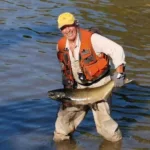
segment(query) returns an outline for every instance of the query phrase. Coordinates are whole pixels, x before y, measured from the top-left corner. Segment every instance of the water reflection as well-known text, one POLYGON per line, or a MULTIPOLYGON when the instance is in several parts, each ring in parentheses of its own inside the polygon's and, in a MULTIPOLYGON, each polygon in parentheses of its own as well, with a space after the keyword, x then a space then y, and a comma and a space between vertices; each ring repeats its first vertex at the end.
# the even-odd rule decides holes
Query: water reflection
POLYGON ((75 140, 66 140, 68 141, 57 142, 55 143, 56 149, 57 150, 76 150, 74 149, 78 150, 79 150, 79 149, 75 140))
MULTIPOLYGON (((64 141, 55 143, 56 149, 57 150, 81 150, 83 147, 81 145, 77 144, 77 142, 73 140, 69 141, 64 141)), ((98 148, 96 149, 99 150, 121 150, 122 144, 122 140, 121 140, 117 142, 110 142, 105 140, 101 143, 100 141, 100 144, 98 148)), ((86 150, 90 150, 92 148, 93 150, 93 147, 91 147, 93 145, 92 142, 90 147, 87 147, 86 146, 86 150)))

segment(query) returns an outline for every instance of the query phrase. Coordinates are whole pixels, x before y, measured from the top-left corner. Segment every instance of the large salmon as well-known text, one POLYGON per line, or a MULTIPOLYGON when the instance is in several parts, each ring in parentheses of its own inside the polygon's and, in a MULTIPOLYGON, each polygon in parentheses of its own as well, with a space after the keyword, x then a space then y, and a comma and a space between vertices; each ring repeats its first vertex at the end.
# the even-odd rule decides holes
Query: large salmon
MULTIPOLYGON (((78 89, 58 89, 50 91, 48 91, 48 96, 53 100, 57 100, 57 101, 70 103, 72 105, 83 105, 92 104, 102 100, 106 100, 110 95, 115 85, 113 80, 111 80, 111 81, 104 85, 96 88, 92 88, 78 89)), ((132 80, 125 79, 125 84, 126 84, 132 81, 132 80)))

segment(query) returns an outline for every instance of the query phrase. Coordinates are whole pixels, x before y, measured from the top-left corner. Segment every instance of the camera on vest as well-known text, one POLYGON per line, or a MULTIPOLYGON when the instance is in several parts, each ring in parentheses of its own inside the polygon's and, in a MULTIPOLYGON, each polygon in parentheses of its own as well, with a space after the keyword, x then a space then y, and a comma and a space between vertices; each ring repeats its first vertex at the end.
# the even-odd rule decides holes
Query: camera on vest
POLYGON ((85 75, 82 73, 78 73, 78 76, 81 81, 85 81, 86 79, 85 75))

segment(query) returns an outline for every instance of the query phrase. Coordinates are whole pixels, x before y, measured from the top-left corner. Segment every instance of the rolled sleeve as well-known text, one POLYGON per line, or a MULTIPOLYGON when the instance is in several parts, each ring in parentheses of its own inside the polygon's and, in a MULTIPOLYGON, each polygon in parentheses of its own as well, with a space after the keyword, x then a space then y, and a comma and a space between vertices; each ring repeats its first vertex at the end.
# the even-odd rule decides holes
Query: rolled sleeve
POLYGON ((125 59, 125 54, 123 49, 122 46, 121 46, 113 41, 105 37, 98 34, 94 33, 91 38, 91 41, 93 48, 97 54, 101 52, 102 52, 109 56, 112 60, 112 62, 115 68, 116 68, 120 65, 122 64, 126 64, 125 59))

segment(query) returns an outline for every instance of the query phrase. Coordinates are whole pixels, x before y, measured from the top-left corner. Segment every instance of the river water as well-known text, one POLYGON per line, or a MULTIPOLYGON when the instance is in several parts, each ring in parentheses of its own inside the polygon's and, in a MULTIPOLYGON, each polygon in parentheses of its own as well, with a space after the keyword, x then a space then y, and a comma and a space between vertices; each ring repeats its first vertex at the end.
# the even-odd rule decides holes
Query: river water
POLYGON ((150 0, 122 1, 124 0, 63 0, 1 0, 0 3, 0 62, 0 149, 1 150, 68 150, 72 149, 79 150, 114 150, 146 150, 150 149, 150 25, 150 0), (103 35, 122 45, 125 51, 127 65, 126 70, 128 78, 134 79, 134 82, 122 88, 118 91, 113 93, 112 117, 118 122, 123 134, 123 138, 122 142, 113 144, 103 140, 96 132, 95 126, 91 112, 88 113, 84 121, 82 122, 73 136, 74 140, 70 143, 65 142, 58 145, 55 144, 52 139, 56 114, 60 104, 47 98, 47 91, 58 88, 62 88, 61 81, 61 77, 59 65, 56 56, 55 46, 57 41, 61 35, 57 27, 56 20, 58 15, 64 11, 68 11, 74 13, 79 21, 81 27, 87 28, 92 26, 97 27, 102 31, 103 35))

